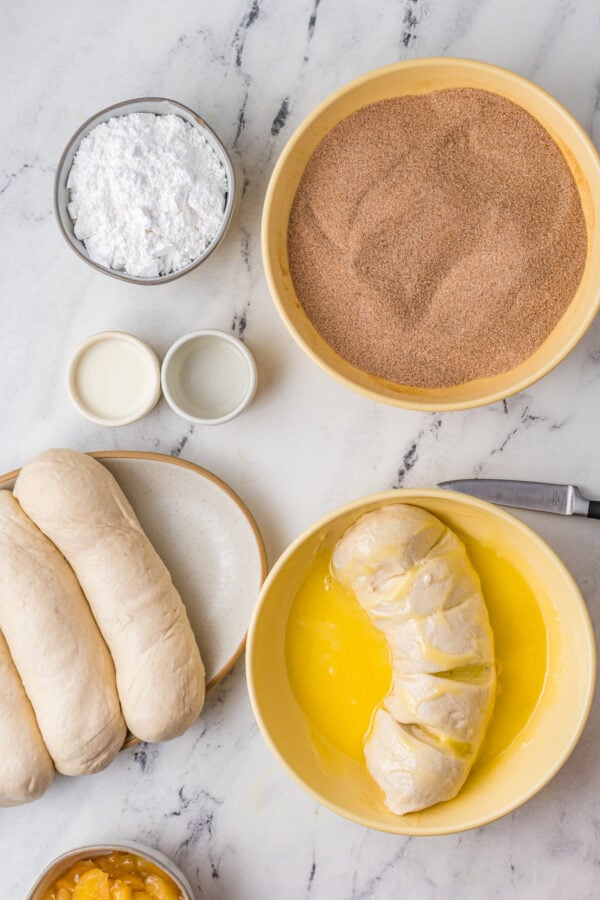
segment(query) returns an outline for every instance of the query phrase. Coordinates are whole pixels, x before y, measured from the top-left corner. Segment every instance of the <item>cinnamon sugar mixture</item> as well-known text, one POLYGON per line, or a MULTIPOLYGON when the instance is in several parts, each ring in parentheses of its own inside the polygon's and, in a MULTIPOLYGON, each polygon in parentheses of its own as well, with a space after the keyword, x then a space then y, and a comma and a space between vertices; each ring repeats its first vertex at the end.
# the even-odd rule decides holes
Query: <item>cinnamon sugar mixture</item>
POLYGON ((310 320, 328 344, 354 366, 393 382, 428 388, 448 386, 504 372, 529 357, 550 333, 574 296, 583 272, 587 246, 585 223, 577 188, 564 157, 545 129, 522 108, 499 96, 482 90, 454 89, 382 101, 367 106, 345 119, 324 138, 309 161, 293 204, 288 231, 289 266, 295 290, 310 320))

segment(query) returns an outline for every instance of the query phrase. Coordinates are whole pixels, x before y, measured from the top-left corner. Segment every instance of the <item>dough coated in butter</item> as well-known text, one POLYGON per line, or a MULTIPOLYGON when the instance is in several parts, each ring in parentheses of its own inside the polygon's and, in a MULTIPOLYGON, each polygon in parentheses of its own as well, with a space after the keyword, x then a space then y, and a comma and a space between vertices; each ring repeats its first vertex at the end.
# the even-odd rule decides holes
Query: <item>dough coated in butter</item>
POLYGON ((406 814, 454 797, 463 785, 479 750, 492 710, 496 685, 493 638, 478 577, 459 538, 434 516, 415 506, 393 504, 362 516, 341 538, 333 553, 333 570, 340 583, 353 592, 375 626, 385 635, 390 648, 393 671, 392 688, 377 711, 364 747, 367 767, 384 792, 386 805, 396 814, 406 814))
POLYGON ((125 720, 132 733, 143 741, 164 741, 180 735, 195 721, 203 706, 205 689, 205 673, 199 650, 182 601, 165 566, 147 538, 123 492, 109 471, 91 456, 66 449, 47 450, 23 467, 15 485, 15 494, 28 514, 59 549, 74 570, 114 661, 118 691, 125 720))

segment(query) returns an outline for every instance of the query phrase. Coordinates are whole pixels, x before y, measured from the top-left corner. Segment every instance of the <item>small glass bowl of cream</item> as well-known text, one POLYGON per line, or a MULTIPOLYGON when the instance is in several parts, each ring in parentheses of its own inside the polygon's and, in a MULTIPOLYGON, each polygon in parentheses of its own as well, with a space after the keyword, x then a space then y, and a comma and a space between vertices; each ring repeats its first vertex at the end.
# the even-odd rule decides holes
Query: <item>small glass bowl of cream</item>
POLYGON ((251 402, 256 392, 257 382, 256 364, 252 355, 244 343, 232 335, 216 329, 207 329, 184 335, 170 347, 163 361, 161 377, 163 394, 169 405, 178 415, 195 424, 208 425, 222 424, 239 415, 251 402))
POLYGON ((160 398, 160 363, 153 349, 140 339, 128 333, 117 331, 107 331, 92 335, 77 348, 70 361, 67 374, 67 388, 72 402, 81 414, 96 424, 114 427, 132 423, 152 410, 160 398))

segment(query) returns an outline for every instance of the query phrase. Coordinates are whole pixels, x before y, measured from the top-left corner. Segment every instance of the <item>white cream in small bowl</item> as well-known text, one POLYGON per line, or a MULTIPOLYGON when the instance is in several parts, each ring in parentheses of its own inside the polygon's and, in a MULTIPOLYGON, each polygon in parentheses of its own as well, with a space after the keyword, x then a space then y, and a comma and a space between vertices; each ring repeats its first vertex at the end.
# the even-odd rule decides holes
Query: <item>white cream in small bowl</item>
POLYGON ((125 332, 109 331, 92 335, 79 346, 70 360, 67 376, 67 387, 71 400, 82 415, 99 425, 116 427, 132 423, 152 410, 160 398, 160 364, 154 350, 138 338, 125 332))
POLYGON ((226 332, 206 329, 185 335, 173 344, 164 358, 161 376, 163 393, 170 407, 179 415, 195 424, 208 425, 223 424, 238 415, 251 403, 256 391, 257 381, 256 365, 252 355, 244 343, 226 332))

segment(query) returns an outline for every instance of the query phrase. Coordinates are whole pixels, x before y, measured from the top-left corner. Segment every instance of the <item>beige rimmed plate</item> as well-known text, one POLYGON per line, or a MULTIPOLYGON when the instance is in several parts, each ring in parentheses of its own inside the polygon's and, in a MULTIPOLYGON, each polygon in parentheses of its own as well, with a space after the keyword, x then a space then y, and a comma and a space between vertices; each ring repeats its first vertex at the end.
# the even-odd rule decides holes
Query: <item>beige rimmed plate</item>
MULTIPOLYGON (((190 462, 155 453, 132 451, 100 451, 89 454, 101 461, 115 477, 134 509, 148 537, 169 570, 185 604, 205 664, 207 691, 219 682, 231 669, 243 650, 249 619, 267 569, 266 555, 262 537, 250 512, 231 488, 210 472, 190 462)), ((12 488, 19 470, 0 476, 0 488, 12 488)), ((125 746, 137 740, 130 737, 125 746)))

